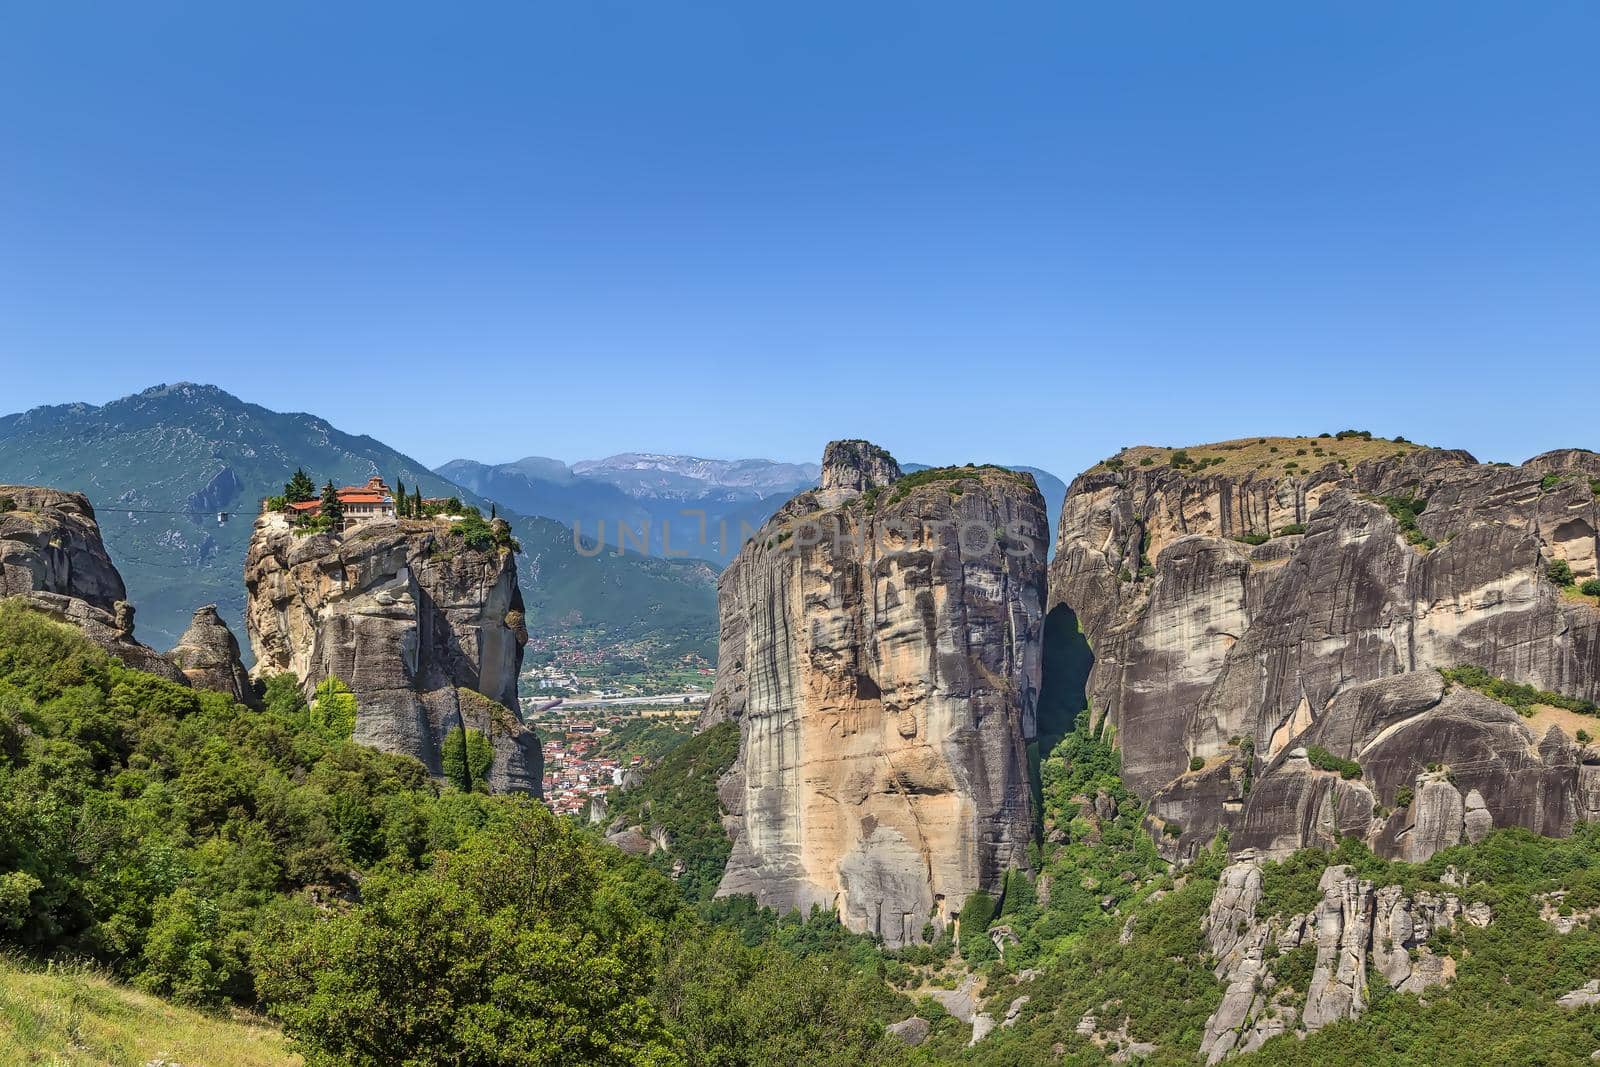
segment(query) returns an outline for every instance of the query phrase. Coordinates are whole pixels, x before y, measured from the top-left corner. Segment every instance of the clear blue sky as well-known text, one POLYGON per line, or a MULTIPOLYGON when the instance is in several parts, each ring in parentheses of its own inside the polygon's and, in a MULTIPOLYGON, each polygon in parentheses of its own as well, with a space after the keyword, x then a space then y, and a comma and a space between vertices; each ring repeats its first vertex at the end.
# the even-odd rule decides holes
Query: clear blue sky
POLYGON ((310 410, 436 463, 453 457, 592 456, 633 448, 813 460, 830 436, 868 436, 920 462, 1030 462, 1068 475, 1128 442, 1180 443, 1357 426, 1516 461, 1550 446, 1600 444, 1592 412, 1600 341, 1600 5, 1589 3, 814 3, 309 4, 275 3, 9 4, 0 25, 0 412, 77 399, 101 402, 161 381, 210 381, 269 407, 310 410))

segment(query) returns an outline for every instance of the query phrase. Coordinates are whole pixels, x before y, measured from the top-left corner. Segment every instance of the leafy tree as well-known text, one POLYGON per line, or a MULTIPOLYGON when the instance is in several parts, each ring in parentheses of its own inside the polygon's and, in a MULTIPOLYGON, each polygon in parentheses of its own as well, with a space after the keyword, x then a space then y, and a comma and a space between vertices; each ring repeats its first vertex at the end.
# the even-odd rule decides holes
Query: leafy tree
POLYGON ((308 723, 330 743, 346 742, 352 737, 358 711, 357 701, 352 690, 334 675, 318 684, 308 711, 308 723))
POLYGON ((360 907, 274 940, 264 953, 257 987, 313 1067, 336 1064, 369 1065, 441 1063, 547 1065, 574 1063, 661 1065, 683 1063, 678 1047, 649 1000, 651 967, 661 935, 602 884, 577 831, 532 801, 507 805, 492 824, 467 839, 453 862, 416 876, 379 875, 365 885, 360 907))
POLYGON ((451 739, 441 755, 445 779, 462 792, 487 791, 488 776, 493 763, 493 748, 488 738, 480 731, 463 727, 451 732, 451 739))
POLYGON ((1573 585, 1575 581, 1572 571, 1568 562, 1562 559, 1553 560, 1548 566, 1547 571, 1549 579, 1557 585, 1565 587, 1573 585))

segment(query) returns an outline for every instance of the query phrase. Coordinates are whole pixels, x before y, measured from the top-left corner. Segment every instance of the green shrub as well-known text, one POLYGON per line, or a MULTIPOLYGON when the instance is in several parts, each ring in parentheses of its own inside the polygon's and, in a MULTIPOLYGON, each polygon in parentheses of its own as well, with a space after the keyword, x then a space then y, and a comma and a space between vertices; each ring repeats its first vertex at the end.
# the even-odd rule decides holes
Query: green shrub
POLYGON ((10 512, 16 509, 16 504, 15 499, 10 495, 0 496, 0 513, 10 512))
POLYGON ((1181 824, 1174 822, 1167 822, 1163 824, 1162 833, 1167 837, 1177 838, 1182 836, 1183 830, 1181 824))
POLYGON ((1312 766, 1322 770, 1337 772, 1343 779, 1352 780, 1360 778, 1362 772, 1358 762, 1337 756, 1322 746, 1312 745, 1307 750, 1307 757, 1312 766))
POLYGON ((1524 715, 1530 714, 1533 705, 1538 704, 1561 708, 1581 714, 1600 715, 1600 710, 1593 702, 1549 691, 1540 690, 1533 686, 1517 683, 1492 675, 1482 668, 1472 665, 1460 665, 1453 668, 1441 669, 1440 673, 1447 683, 1463 685, 1515 709, 1524 715))
POLYGON ((1399 788, 1396 793, 1395 804, 1396 808, 1408 808, 1414 800, 1414 789, 1408 786, 1399 788))
POLYGON ((1139 462, 1139 466, 1151 466, 1154 462, 1154 458, 1150 456, 1144 456, 1139 462))
POLYGON ((1204 757, 1198 755, 1191 757, 1189 763, 1189 770, 1192 772, 1201 770, 1205 767, 1206 761, 1204 757))
POLYGON ((1566 560, 1558 559, 1551 562, 1548 566, 1547 575, 1553 583, 1564 587, 1573 585, 1575 580, 1569 564, 1566 560))
POLYGON ((1587 731, 1583 729, 1578 729, 1575 735, 1577 741, 1581 744, 1588 744, 1592 739, 1592 735, 1587 731))
POLYGON ((358 706, 352 690, 336 677, 330 676, 317 686, 307 712, 308 724, 330 743, 337 744, 351 739, 356 721, 358 706))
POLYGON ((1285 536, 1300 535, 1304 534, 1306 529, 1304 524, 1300 523, 1291 523, 1279 528, 1273 536, 1285 536))
POLYGON ((987 931, 995 916, 996 910, 994 899, 984 890, 978 890, 969 895, 959 915, 960 931, 959 948, 962 956, 970 962, 990 958, 994 953, 993 945, 987 935, 987 931))
POLYGON ((1373 436, 1370 431, 1349 429, 1340 431, 1334 436, 1341 440, 1357 438, 1370 441, 1373 436))
POLYGON ((1178 449, 1173 451, 1169 459, 1170 466, 1176 469, 1179 469, 1193 465, 1193 461, 1185 449, 1178 449))
POLYGON ((462 731, 459 725, 448 733, 441 743, 441 761, 445 779, 462 792, 488 792, 488 777, 492 768, 494 755, 491 741, 479 730, 466 728, 464 752, 462 731))
POLYGON ((1408 543, 1430 549, 1435 548, 1436 542, 1420 530, 1417 517, 1426 509, 1427 502, 1425 498, 1402 495, 1377 497, 1378 502, 1382 503, 1396 521, 1404 538, 1408 543))
POLYGON ((1253 532, 1249 532, 1236 536, 1233 540, 1252 546, 1258 546, 1266 543, 1269 539, 1268 534, 1253 532))
POLYGON ((1583 582, 1579 588, 1584 595, 1600 597, 1600 578, 1592 578, 1583 582))
POLYGON ((1554 489, 1566 481, 1566 477, 1560 474, 1552 472, 1544 475, 1541 480, 1541 489, 1547 491, 1554 489))

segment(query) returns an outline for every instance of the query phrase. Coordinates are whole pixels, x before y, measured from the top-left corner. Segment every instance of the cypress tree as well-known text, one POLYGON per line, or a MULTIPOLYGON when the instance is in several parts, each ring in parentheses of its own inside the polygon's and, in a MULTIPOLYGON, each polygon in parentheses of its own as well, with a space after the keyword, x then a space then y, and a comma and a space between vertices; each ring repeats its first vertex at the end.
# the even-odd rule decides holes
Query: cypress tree
POLYGON ((336 490, 330 479, 324 486, 321 499, 321 517, 331 525, 341 523, 344 516, 341 502, 338 499, 336 490))
POLYGON ((394 493, 394 497, 396 504, 396 515, 399 517, 405 517, 406 493, 403 480, 397 479, 397 487, 394 493))
POLYGON ((289 503, 297 503, 309 501, 315 498, 316 490, 313 482, 305 471, 301 468, 297 468, 290 480, 286 483, 284 496, 289 503))
POLYGON ((425 517, 423 507, 423 500, 419 484, 414 490, 413 507, 413 517, 420 519, 425 517))

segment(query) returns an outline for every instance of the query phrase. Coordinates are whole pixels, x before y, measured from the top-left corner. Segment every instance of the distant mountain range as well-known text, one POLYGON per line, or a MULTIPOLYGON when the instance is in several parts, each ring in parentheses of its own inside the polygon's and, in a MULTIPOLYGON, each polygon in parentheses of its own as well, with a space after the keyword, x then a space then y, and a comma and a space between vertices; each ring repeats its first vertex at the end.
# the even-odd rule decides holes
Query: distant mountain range
POLYGON ((762 459, 722 460, 648 453, 626 453, 598 460, 584 460, 568 465, 557 459, 534 457, 496 466, 459 458, 436 469, 437 474, 517 513, 553 519, 579 531, 588 540, 603 540, 615 550, 620 537, 628 547, 647 540, 653 555, 680 554, 724 565, 742 544, 741 530, 748 535, 795 493, 815 485, 821 469, 815 464, 780 463, 762 459))
MULTIPOLYGON (((101 406, 80 403, 42 407, 0 418, 0 483, 37 484, 84 492, 95 505, 104 535, 138 612, 136 633, 148 644, 163 649, 175 644, 197 606, 214 601, 243 642, 243 561, 260 498, 277 493, 298 466, 318 483, 359 484, 375 474, 435 496, 458 495, 488 511, 492 503, 512 523, 525 554, 517 561, 531 631, 600 627, 615 641, 653 639, 714 657, 717 627, 715 578, 748 534, 795 493, 817 484, 818 466, 756 459, 727 460, 638 452, 572 463, 537 456, 498 466, 457 459, 435 470, 371 437, 347 434, 315 414, 274 412, 206 384, 159 385, 101 406), (596 549, 603 520, 606 551, 596 549), (623 527, 626 551, 615 552, 623 527), (637 550, 648 531, 649 553, 637 550)), ((1050 508, 1052 529, 1066 488, 1059 479, 1037 468, 1017 467, 1034 474, 1050 508)))
MULTIPOLYGON (((100 406, 77 404, 43 407, 0 418, 0 483, 47 485, 86 493, 95 505, 105 538, 138 610, 137 633, 144 642, 163 649, 175 643, 198 605, 215 602, 243 642, 243 561, 260 498, 277 493, 297 466, 306 469, 318 483, 358 484, 375 474, 435 496, 457 495, 488 510, 489 499, 433 473, 424 464, 369 437, 346 434, 314 414, 273 412, 209 385, 167 384, 100 406)), ((620 639, 655 637, 712 651, 716 632, 715 569, 701 562, 601 553, 590 558, 577 550, 570 529, 548 518, 507 514, 525 551, 518 562, 530 629, 600 625, 620 639)))
MULTIPOLYGON (((747 536, 794 494, 815 486, 821 470, 816 464, 785 463, 762 459, 722 460, 652 453, 624 453, 602 459, 569 463, 546 457, 530 457, 507 464, 492 465, 460 458, 437 468, 435 473, 519 514, 543 516, 579 530, 587 540, 602 539, 614 549, 621 535, 629 546, 647 539, 654 555, 670 551, 725 566, 747 536)), ((1052 534, 1067 487, 1062 480, 1038 467, 1014 466, 1034 475, 1047 502, 1052 534)), ((913 462, 902 467, 908 474, 928 467, 913 462)))

